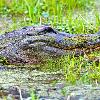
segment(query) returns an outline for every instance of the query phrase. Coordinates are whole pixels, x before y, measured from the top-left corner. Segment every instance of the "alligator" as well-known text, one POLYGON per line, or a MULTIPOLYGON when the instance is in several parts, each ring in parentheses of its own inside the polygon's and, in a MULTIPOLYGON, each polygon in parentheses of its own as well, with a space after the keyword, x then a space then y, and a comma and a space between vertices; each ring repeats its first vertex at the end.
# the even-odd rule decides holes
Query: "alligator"
POLYGON ((44 25, 43 26, 39 26, 37 27, 33 26, 25 27, 19 30, 17 30, 0 35, 0 55, 1 59, 2 57, 6 59, 6 64, 16 65, 23 64, 21 65, 30 64, 36 64, 42 62, 44 58, 49 57, 57 57, 63 55, 69 54, 73 54, 77 56, 82 55, 85 53, 88 53, 92 51, 99 50, 100 50, 100 32, 93 34, 72 34, 63 32, 59 32, 51 27, 47 25, 48 26, 44 25))
MULTIPOLYGON (((48 58, 52 58, 53 59, 58 58, 64 55, 73 55, 78 57, 79 55, 83 55, 87 53, 87 54, 91 52, 92 51, 100 51, 100 32, 93 34, 72 34, 58 31, 49 26, 38 26, 40 27, 28 26, 30 27, 25 27, 19 30, 17 30, 0 35, 0 80, 0 97, 11 94, 8 92, 11 91, 12 91, 13 94, 13 90, 10 90, 10 87, 14 87, 18 86, 23 89, 34 86, 35 88, 39 86, 41 86, 41 84, 49 84, 49 83, 59 79, 63 81, 64 79, 64 72, 61 70, 52 73, 42 72, 40 70, 36 70, 36 67, 35 68, 35 70, 26 69, 26 67, 29 67, 34 64, 36 65, 42 63, 44 63, 48 58)), ((16 94, 15 92, 18 90, 15 90, 14 95, 16 96, 16 94)), ((26 95, 27 95, 26 91, 25 94, 26 95)), ((18 97, 18 92, 17 95, 18 97)))

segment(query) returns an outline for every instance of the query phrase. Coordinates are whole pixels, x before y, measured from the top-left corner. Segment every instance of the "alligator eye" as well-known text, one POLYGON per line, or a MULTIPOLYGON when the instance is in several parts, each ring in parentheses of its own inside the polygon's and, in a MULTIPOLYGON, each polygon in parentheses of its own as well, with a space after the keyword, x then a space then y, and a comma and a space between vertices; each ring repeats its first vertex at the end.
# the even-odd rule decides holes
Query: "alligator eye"
POLYGON ((48 33, 52 32, 56 34, 57 34, 57 32, 49 26, 43 26, 42 29, 37 33, 39 34, 44 32, 44 33, 48 32, 48 33))
POLYGON ((44 30, 48 32, 52 32, 56 33, 56 31, 54 31, 51 27, 47 26, 46 26, 44 30))

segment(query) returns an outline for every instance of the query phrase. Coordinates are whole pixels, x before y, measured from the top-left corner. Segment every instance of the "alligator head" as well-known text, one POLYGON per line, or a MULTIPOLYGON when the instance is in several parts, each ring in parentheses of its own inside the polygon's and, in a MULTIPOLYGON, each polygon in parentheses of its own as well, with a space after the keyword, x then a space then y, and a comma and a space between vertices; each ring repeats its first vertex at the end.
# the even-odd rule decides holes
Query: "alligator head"
POLYGON ((88 53, 87 47, 89 50, 94 49, 100 49, 100 33, 92 34, 81 34, 79 35, 66 33, 64 32, 59 32, 55 30, 49 26, 44 26, 36 27, 30 26, 32 27, 25 27, 20 30, 16 31, 13 31, 0 36, 0 55, 6 58, 10 65, 11 64, 36 64, 40 62, 45 58, 50 57, 56 57, 67 54, 72 54, 74 53, 76 55, 83 54, 85 49, 88 53))

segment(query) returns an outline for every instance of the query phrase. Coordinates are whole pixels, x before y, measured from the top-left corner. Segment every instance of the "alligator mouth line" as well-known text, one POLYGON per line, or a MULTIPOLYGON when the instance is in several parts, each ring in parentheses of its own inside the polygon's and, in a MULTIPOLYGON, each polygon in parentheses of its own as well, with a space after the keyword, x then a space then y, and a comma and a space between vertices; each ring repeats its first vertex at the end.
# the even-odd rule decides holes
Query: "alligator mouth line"
MULTIPOLYGON (((39 50, 39 51, 44 50, 45 52, 48 51, 46 52, 51 51, 51 53, 57 53, 58 51, 62 51, 66 52, 70 51, 68 52, 72 51, 75 52, 79 52, 90 53, 94 51, 100 50, 100 42, 91 42, 91 44, 88 43, 88 42, 84 44, 79 43, 81 44, 79 44, 66 46, 65 44, 65 46, 61 44, 56 43, 55 41, 44 40, 40 39, 42 40, 36 40, 29 44, 29 48, 26 47, 26 49, 30 49, 28 48, 32 49, 33 47, 33 50, 36 50, 34 51, 39 50)), ((24 49, 22 50, 25 50, 25 46, 24 49)))
POLYGON ((70 50, 81 49, 79 50, 84 49, 88 49, 93 50, 91 49, 95 50, 99 50, 100 46, 100 43, 96 43, 98 44, 91 45, 87 45, 81 46, 84 44, 80 45, 68 46, 63 46, 62 48, 62 45, 57 45, 59 46, 55 45, 53 47, 60 49, 66 50, 70 50))

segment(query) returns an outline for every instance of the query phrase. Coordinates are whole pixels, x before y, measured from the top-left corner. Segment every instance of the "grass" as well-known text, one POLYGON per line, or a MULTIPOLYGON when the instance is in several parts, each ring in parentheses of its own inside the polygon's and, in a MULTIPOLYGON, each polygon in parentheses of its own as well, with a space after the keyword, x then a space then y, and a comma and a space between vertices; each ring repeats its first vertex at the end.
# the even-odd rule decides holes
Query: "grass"
MULTIPOLYGON (((61 58, 53 60, 54 59, 49 59, 47 63, 46 64, 42 66, 41 70, 46 72, 47 71, 51 72, 54 71, 62 70, 64 74, 65 79, 67 84, 83 84, 81 83, 88 84, 96 84, 96 85, 100 83, 100 64, 94 60, 94 61, 89 59, 85 59, 87 58, 82 56, 77 57, 68 55, 66 56, 62 56, 61 58)), ((92 55, 94 55, 94 53, 90 54, 92 55)), ((98 52, 99 53, 100 55, 100 52, 98 52)), ((93 57, 95 57, 93 56, 91 56, 93 57)), ((96 57, 96 54, 95 56, 96 57)))
MULTIPOLYGON (((48 24, 56 28, 60 31, 64 31, 70 33, 77 33, 75 34, 84 33, 94 33, 98 31, 99 31, 100 25, 100 18, 99 9, 98 11, 95 4, 95 0, 0 0, 0 16, 3 18, 11 18, 12 23, 8 23, 1 20, 1 23, 4 23, 5 29, 5 30, 1 28, 1 30, 0 32, 3 33, 6 31, 11 31, 15 29, 17 29, 21 27, 31 25, 35 25, 48 24), (8 30, 7 28, 8 26, 8 30)), ((74 58, 76 57, 65 56, 58 60, 54 60, 56 61, 50 59, 43 69, 44 70, 51 71, 58 70, 62 68, 65 74, 65 78, 67 83, 71 83, 74 84, 79 82, 88 83, 93 83, 100 82, 100 65, 96 66, 95 62, 90 62, 86 61, 84 57, 74 58)), ((98 54, 93 53, 92 54, 96 56, 98 54)))
MULTIPOLYGON (((1 0, 0 8, 0 12, 1 16, 10 16, 13 18, 16 16, 17 18, 18 16, 20 17, 22 16, 23 23, 27 26, 28 25, 45 24, 49 24, 54 27, 60 30, 62 30, 71 33, 94 33, 98 31, 99 29, 100 24, 100 20, 99 11, 96 10, 95 4, 95 0, 56 0, 50 0, 52 1, 46 0, 11 0, 5 1, 7 0, 1 0), (92 12, 92 15, 93 19, 89 16, 90 14, 88 13, 92 12), (90 18, 87 18, 88 17, 90 18)), ((15 24, 17 19, 13 19, 13 20, 15 24)), ((17 27, 16 25, 14 29, 18 28, 17 27)), ((20 25, 21 28, 24 25, 20 25)))
POLYGON ((38 100, 34 92, 31 92, 31 94, 32 100, 38 100))

